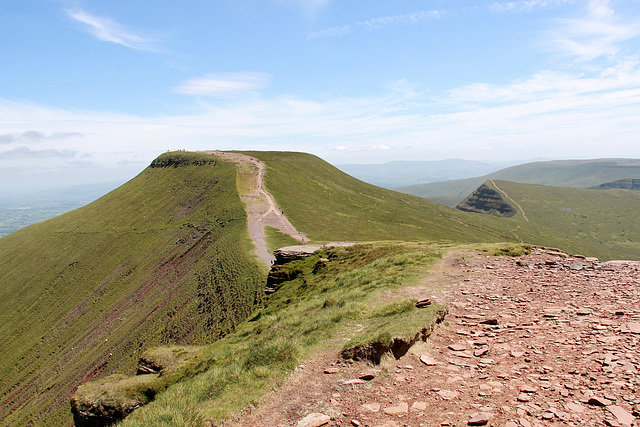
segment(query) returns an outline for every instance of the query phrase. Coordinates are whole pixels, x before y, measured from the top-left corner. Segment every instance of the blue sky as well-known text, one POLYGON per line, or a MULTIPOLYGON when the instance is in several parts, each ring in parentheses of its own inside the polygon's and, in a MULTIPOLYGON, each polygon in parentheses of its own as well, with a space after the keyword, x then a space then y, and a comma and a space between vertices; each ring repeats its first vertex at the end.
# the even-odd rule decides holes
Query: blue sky
POLYGON ((168 150, 243 149, 303 151, 313 153, 335 164, 457 158, 502 161, 553 158, 640 157, 640 0, 385 0, 230 0, 194 1, 0 0, 0 45, 3 60, 0 75, 0 190, 78 184, 132 177, 158 155, 168 150))

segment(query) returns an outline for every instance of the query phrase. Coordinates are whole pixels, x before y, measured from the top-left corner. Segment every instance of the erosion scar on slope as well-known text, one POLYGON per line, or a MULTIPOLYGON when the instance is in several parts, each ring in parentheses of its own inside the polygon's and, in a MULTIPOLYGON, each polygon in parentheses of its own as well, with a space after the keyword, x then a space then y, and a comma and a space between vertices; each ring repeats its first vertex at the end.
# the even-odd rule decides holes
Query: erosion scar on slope
POLYGON ((247 187, 238 188, 247 213, 249 234, 256 248, 255 252, 258 259, 269 267, 275 258, 268 250, 266 242, 265 227, 269 226, 277 229, 281 232, 289 235, 302 243, 310 242, 306 235, 297 231, 284 214, 282 210, 277 207, 273 197, 264 187, 264 178, 266 166, 263 162, 253 157, 238 153, 215 151, 207 151, 206 153, 223 157, 235 162, 238 166, 240 171, 249 171, 252 177, 248 180, 247 187))
POLYGON ((518 207, 525 221, 529 222, 529 221, 522 207, 514 200, 504 191, 495 184, 494 180, 490 180, 494 187, 499 191, 507 198, 518 207))

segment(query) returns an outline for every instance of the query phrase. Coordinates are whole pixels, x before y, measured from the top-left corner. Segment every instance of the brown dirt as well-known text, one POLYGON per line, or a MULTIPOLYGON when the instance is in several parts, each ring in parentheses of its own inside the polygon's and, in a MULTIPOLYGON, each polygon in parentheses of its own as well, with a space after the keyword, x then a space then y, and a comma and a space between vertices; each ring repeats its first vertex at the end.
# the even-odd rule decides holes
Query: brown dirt
POLYGON ((206 153, 223 157, 240 164, 248 164, 252 166, 251 170, 255 176, 250 181, 250 190, 241 192, 240 196, 244 203, 248 218, 248 228, 250 236, 256 248, 256 257, 266 265, 270 266, 275 258, 267 249, 264 228, 267 226, 275 228, 281 232, 287 234, 302 243, 311 242, 306 235, 297 231, 284 214, 282 210, 278 208, 272 195, 265 189, 264 180, 266 165, 256 158, 238 153, 210 151, 206 153))
POLYGON ((228 426, 294 426, 309 413, 318 412, 332 417, 329 426, 466 426, 475 414, 485 413, 490 426, 630 426, 632 421, 618 418, 640 410, 640 262, 613 262, 601 264, 593 259, 567 258, 539 249, 524 257, 487 257, 477 253, 458 251, 447 254, 438 267, 418 285, 398 291, 403 295, 430 296, 433 300, 450 305, 451 313, 426 343, 417 344, 400 361, 389 357, 377 366, 340 360, 339 349, 350 334, 335 338, 325 352, 299 366, 282 387, 266 397, 260 406, 244 413, 228 426), (374 373, 373 380, 352 384, 344 383, 365 373, 374 373))

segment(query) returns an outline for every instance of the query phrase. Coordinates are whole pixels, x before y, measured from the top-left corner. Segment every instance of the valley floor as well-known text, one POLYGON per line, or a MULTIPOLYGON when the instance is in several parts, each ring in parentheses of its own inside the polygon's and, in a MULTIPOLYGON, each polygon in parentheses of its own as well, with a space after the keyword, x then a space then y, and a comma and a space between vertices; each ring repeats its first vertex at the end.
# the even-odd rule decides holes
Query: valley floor
POLYGON ((402 295, 389 294, 389 298, 424 297, 449 305, 451 312, 427 342, 416 345, 401 360, 387 359, 379 366, 341 360, 339 350, 348 338, 348 333, 334 340, 335 347, 300 365, 283 386, 266 397, 261 405, 228 424, 235 426, 303 426, 303 419, 313 412, 330 417, 329 426, 452 426, 483 425, 517 427, 558 425, 575 426, 637 426, 640 401, 640 262, 618 262, 600 263, 594 260, 565 258, 556 253, 535 249, 531 255, 522 257, 485 257, 469 251, 450 251, 433 274, 417 286, 396 291, 402 295), (362 374, 372 374, 374 379, 360 380, 362 374))

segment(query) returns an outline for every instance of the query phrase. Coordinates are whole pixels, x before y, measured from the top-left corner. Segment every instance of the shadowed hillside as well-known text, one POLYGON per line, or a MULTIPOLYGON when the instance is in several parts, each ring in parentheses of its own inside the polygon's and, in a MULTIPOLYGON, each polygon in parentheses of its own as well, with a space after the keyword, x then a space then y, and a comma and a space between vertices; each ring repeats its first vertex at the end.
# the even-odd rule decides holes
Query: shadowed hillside
POLYGON ((510 167, 480 177, 399 187, 394 189, 402 192, 419 196, 450 206, 456 205, 488 179, 502 180, 523 183, 579 188, 586 188, 622 179, 640 178, 640 159, 597 159, 595 160, 565 160, 529 163, 510 167))
POLYGON ((509 218, 503 218, 504 225, 512 230, 514 236, 519 240, 535 244, 558 247, 571 252, 607 259, 629 259, 640 260, 640 223, 637 218, 640 207, 640 192, 622 189, 598 190, 524 184, 505 181, 488 181, 464 200, 464 208, 495 215, 497 211, 491 208, 492 203, 510 208, 514 214, 509 218), (489 190, 499 201, 486 197, 489 190))
POLYGON ((91 378, 132 369, 143 350, 164 343, 203 343, 212 341, 244 319, 262 297, 263 276, 250 252, 245 211, 236 191, 236 167, 213 156, 188 153, 167 153, 156 160, 136 178, 91 204, 53 219, 23 229, 0 239, 0 355, 0 423, 14 425, 67 425, 72 422, 68 399, 79 384, 91 378))

